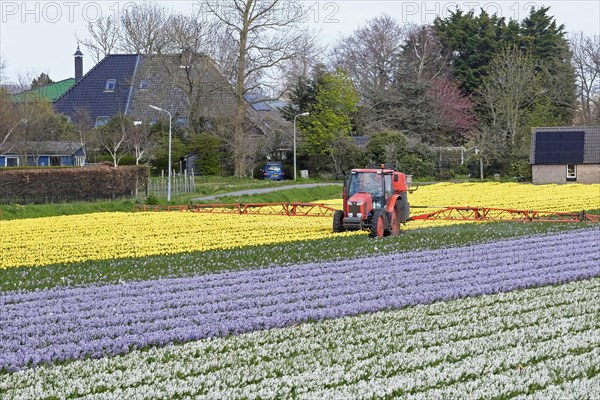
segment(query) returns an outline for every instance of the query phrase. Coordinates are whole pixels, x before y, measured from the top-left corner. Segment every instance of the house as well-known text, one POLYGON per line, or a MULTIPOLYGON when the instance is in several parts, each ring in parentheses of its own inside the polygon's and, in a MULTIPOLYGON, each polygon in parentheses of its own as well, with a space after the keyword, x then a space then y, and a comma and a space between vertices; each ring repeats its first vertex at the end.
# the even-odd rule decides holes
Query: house
MULTIPOLYGON (((190 123, 190 119, 205 121, 206 127, 210 127, 213 121, 222 120, 231 120, 236 102, 235 94, 232 86, 210 58, 205 54, 185 52, 178 54, 159 55, 155 54, 109 54, 81 78, 54 103, 56 111, 64 114, 72 120, 77 118, 78 110, 84 110, 89 114, 91 127, 102 126, 119 113, 123 113, 133 119, 136 124, 153 123, 167 115, 148 106, 152 104, 171 113, 173 125, 186 126, 190 123)), ((291 131, 289 122, 285 121, 281 125, 281 118, 279 109, 257 102, 253 102, 247 99, 249 106, 247 116, 250 124, 259 130, 255 132, 261 135, 283 129, 291 131)))
POLYGON ((564 183, 568 182, 589 183, 600 183, 600 126, 593 127, 552 127, 532 128, 532 134, 530 160, 532 167, 532 182, 537 183, 564 183))
POLYGON ((163 55, 151 54, 109 54, 95 66, 55 102, 55 109, 74 120, 79 109, 88 111, 91 121, 91 126, 96 127, 105 124, 120 112, 130 117, 137 123, 151 123, 166 116, 148 106, 151 104, 170 112, 174 123, 185 127, 189 122, 189 118, 212 119, 230 116, 235 97, 231 86, 209 58, 201 54, 194 54, 193 57, 180 54, 163 55))
POLYGON ((85 153, 81 144, 77 142, 55 141, 44 141, 34 142, 30 141, 11 144, 6 145, 6 150, 0 154, 0 167, 39 166, 83 166, 85 163, 85 153))

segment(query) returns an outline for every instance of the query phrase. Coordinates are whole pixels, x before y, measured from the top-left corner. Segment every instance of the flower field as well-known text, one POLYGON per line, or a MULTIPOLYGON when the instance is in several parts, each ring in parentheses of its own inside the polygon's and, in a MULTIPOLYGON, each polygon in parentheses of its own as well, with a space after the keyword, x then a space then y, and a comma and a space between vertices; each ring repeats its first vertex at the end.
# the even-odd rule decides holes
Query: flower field
MULTIPOLYGON (((171 212, 167 213, 104 213, 8 221, 0 221, 0 268, 30 265, 46 265, 59 263, 132 257, 144 257, 150 255, 237 248, 244 246, 318 239, 332 237, 330 218, 291 218, 283 216, 222 215, 171 212)), ((577 211, 593 209, 600 209, 600 185, 523 185, 508 183, 466 183, 460 184, 443 183, 421 187, 409 196, 411 205, 431 206, 448 205, 463 205, 553 211, 577 211)), ((442 226, 458 223, 453 221, 413 221, 403 229, 416 229, 429 226, 442 226)), ((341 200, 323 200, 328 204, 341 208, 341 200)), ((346 232, 341 235, 364 234, 360 232, 346 232)))
MULTIPOLYGON (((531 399, 600 398, 600 228, 593 224, 555 224, 493 223, 429 227, 413 226, 398 238, 368 239, 363 232, 332 236, 329 218, 171 213, 108 213, 0 222, 1 281, 11 281, 16 289, 0 291, 0 399, 175 399, 298 398, 315 399, 384 398, 429 399, 464 398, 531 399), (89 276, 77 284, 76 274, 89 276)), ((412 205, 477 205, 563 211, 600 208, 600 185, 537 186, 496 184, 441 184, 422 187, 411 196, 412 205), (559 205, 552 196, 560 192, 565 196, 559 205), (531 207, 519 207, 529 199, 531 207)))

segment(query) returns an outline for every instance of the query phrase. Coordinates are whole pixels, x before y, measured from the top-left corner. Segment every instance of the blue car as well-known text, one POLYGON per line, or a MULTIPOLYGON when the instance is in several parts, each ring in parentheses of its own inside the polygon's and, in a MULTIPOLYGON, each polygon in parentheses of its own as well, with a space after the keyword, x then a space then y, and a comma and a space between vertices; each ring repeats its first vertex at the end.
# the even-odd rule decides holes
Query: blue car
POLYGON ((280 180, 284 180, 284 173, 282 164, 279 162, 266 162, 262 169, 262 179, 280 180))

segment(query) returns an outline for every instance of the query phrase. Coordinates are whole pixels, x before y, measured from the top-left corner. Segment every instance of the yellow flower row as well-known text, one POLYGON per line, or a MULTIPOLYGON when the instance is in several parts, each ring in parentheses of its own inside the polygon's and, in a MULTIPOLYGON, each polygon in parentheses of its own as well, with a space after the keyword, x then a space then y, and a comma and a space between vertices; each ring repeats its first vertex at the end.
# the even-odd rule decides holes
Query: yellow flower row
MULTIPOLYGON (((9 221, 0 221, 0 268, 28 265, 45 265, 55 263, 128 257, 141 257, 149 255, 233 248, 242 246, 316 239, 332 236, 330 218, 251 215, 205 214, 178 212, 152 213, 102 213, 9 221)), ((555 211, 571 211, 600 208, 600 185, 546 185, 540 186, 505 183, 480 183, 424 185, 409 196, 410 205, 440 206, 461 205, 555 211)), ((448 221, 420 221, 407 224, 405 229, 416 229, 424 226, 445 225, 458 222, 448 221)), ((341 200, 323 202, 341 208, 341 200)), ((414 214, 428 211, 415 209, 414 214)))
POLYGON ((600 208, 600 185, 564 184, 539 185, 512 183, 502 183, 491 182, 487 183, 465 183, 461 184, 443 183, 421 187, 410 196, 409 200, 412 205, 443 206, 474 206, 563 212, 587 210, 600 208))
POLYGON ((8 221, 0 222, 0 268, 24 265, 35 265, 127 257, 141 257, 150 255, 232 248, 253 245, 324 238, 332 235, 330 218, 273 216, 256 215, 206 214, 176 211, 172 212, 137 213, 102 213, 8 221))
MULTIPOLYGON (((513 183, 499 183, 493 182, 479 183, 473 182, 456 184, 450 183, 442 183, 430 185, 423 185, 408 196, 410 205, 415 206, 443 207, 454 206, 471 206, 515 209, 563 212, 577 212, 583 210, 600 209, 600 184, 590 185, 575 184, 561 185, 552 184, 546 185, 537 185, 513 183)), ((339 209, 342 205, 342 199, 336 200, 326 200, 322 202, 339 209)), ((413 213, 417 214, 428 210, 412 209, 413 213)))

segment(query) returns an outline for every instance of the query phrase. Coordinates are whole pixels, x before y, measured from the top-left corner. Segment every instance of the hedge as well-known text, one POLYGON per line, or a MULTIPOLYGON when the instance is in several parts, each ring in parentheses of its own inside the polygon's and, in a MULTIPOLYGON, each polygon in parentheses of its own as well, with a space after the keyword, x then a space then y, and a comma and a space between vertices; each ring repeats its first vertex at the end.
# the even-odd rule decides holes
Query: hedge
POLYGON ((0 168, 0 202, 5 204, 12 203, 24 204, 31 203, 47 203, 71 201, 90 201, 104 199, 114 199, 120 197, 136 196, 139 190, 146 190, 148 173, 146 166, 122 166, 116 167, 105 165, 98 166, 58 168, 47 167, 41 168, 0 168))

